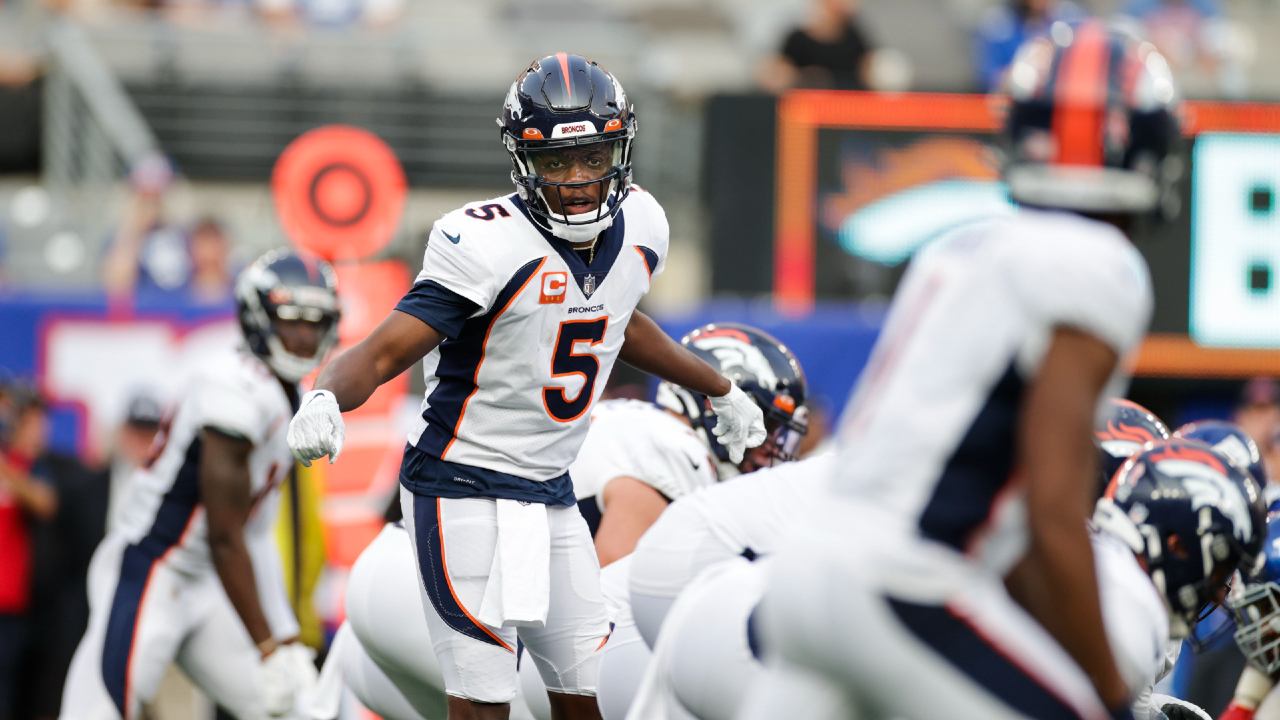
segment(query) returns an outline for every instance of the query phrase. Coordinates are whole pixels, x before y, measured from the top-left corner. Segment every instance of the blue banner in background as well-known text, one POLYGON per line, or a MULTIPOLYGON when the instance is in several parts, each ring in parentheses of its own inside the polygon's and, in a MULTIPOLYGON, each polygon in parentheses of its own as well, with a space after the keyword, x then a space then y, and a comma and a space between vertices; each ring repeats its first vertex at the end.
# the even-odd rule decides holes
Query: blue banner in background
MULTIPOLYGON (((810 387, 811 406, 822 409, 834 423, 869 355, 883 321, 883 305, 820 304, 811 315, 797 319, 778 315, 767 301, 714 300, 687 312, 655 314, 655 319, 672 337, 679 338, 689 331, 706 323, 731 321, 752 325, 773 335, 790 348, 803 365, 810 387)), ((134 343, 140 328, 166 327, 174 345, 182 345, 192 329, 234 319, 234 306, 214 307, 175 303, 140 303, 124 312, 110 308, 102 294, 30 293, 0 293, 0 372, 50 389, 51 378, 46 377, 56 359, 50 357, 51 328, 75 325, 79 332, 118 334, 121 343, 134 343)), ((51 406, 52 447, 63 452, 84 453, 88 436, 86 402, 55 399, 51 406)), ((116 347, 115 354, 137 351, 140 364, 156 364, 154 344, 116 347)), ((88 376, 102 359, 87 353, 72 360, 84 364, 88 376)), ((168 385, 167 373, 179 371, 159 361, 157 385, 168 385)), ((65 357, 60 372, 67 373, 65 357)))
MULTIPOLYGON (((213 322, 234 319, 234 305, 226 304, 215 306, 162 302, 140 302, 129 308, 109 308, 105 296, 99 292, 72 293, 60 292, 5 292, 0 295, 0 374, 44 388, 46 367, 49 360, 47 344, 49 328, 59 321, 81 321, 100 324, 108 328, 118 325, 123 329, 132 325, 162 323, 177 329, 194 327, 213 322)), ((86 449, 86 408, 79 402, 55 402, 50 405, 51 449, 79 455, 86 449)), ((81 361, 88 366, 94 363, 95 357, 87 356, 81 361)), ((93 372, 91 367, 86 367, 86 374, 93 372)))

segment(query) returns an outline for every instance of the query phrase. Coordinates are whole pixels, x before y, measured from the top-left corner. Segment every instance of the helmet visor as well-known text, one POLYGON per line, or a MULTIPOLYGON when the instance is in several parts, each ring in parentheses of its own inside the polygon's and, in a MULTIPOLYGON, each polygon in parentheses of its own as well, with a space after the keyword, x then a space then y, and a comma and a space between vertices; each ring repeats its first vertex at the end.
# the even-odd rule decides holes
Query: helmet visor
POLYGON ((571 184, 599 181, 605 177, 615 165, 621 161, 619 142, 609 141, 591 144, 526 151, 529 169, 546 183, 571 184))

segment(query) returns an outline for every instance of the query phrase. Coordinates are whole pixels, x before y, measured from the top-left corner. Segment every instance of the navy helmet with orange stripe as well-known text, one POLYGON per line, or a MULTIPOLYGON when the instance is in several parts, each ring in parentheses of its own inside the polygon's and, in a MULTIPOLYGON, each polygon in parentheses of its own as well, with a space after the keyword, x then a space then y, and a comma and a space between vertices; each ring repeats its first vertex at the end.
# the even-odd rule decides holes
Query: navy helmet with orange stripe
POLYGON ((582 55, 561 52, 537 60, 519 75, 509 90, 499 122, 503 142, 513 162, 512 178, 535 223, 555 236, 573 242, 589 241, 611 225, 631 187, 631 150, 636 131, 635 112, 620 84, 606 69, 582 55), (563 152, 572 148, 596 148, 606 151, 602 176, 583 181, 556 181, 539 173, 532 158, 538 153, 563 152), (565 190, 583 188, 598 192, 595 210, 573 215, 565 210, 565 190), (548 193, 556 193, 556 202, 548 203, 548 193))
POLYGON ((1169 156, 1179 137, 1178 111, 1181 103, 1167 62, 1151 43, 1145 42, 1125 30, 1109 27, 1097 20, 1089 20, 1068 29, 1065 25, 1051 36, 1034 39, 1021 46, 1005 78, 1011 100, 1006 129, 1012 148, 1004 174, 1013 200, 1024 205, 1062 209, 1091 214, 1141 213, 1176 209, 1177 197, 1172 188, 1180 173, 1180 163, 1169 156))
POLYGON ((235 288, 239 321, 249 350, 261 358, 283 380, 296 382, 318 367, 337 341, 340 312, 336 291, 336 274, 329 263, 314 256, 283 248, 268 252, 240 273, 235 288), (276 324, 281 321, 302 321, 316 323, 320 326, 320 340, 316 351, 311 357, 301 357, 288 351, 279 335, 276 324))
POLYGON ((1177 437, 1198 440, 1209 444, 1251 474, 1260 485, 1265 486, 1268 480, 1264 462, 1257 444, 1245 430, 1237 425, 1223 420, 1207 419, 1185 424, 1173 434, 1177 437))
POLYGON ((1094 526, 1127 544, 1144 562, 1148 572, 1170 609, 1171 635, 1186 638, 1193 626, 1224 600, 1228 584, 1238 569, 1250 577, 1263 561, 1263 544, 1267 535, 1266 510, 1260 485, 1244 470, 1204 442, 1174 438, 1144 451, 1127 460, 1098 503, 1093 518, 1094 526))
POLYGON ((797 459, 800 442, 808 430, 806 401, 808 392, 804 371, 792 352, 777 339, 760 329, 739 323, 711 323, 695 329, 683 337, 681 344, 730 379, 750 396, 763 411, 768 438, 758 448, 750 448, 736 467, 730 464, 727 449, 714 439, 711 431, 719 421, 705 396, 668 382, 659 383, 657 403, 667 409, 686 417, 695 431, 716 455, 721 477, 797 459))
POLYGON ((1155 443, 1168 439, 1170 435, 1168 427, 1148 409, 1129 400, 1111 397, 1107 402, 1106 411, 1097 418, 1094 431, 1099 458, 1099 483, 1096 495, 1101 496, 1114 475, 1128 458, 1155 443))

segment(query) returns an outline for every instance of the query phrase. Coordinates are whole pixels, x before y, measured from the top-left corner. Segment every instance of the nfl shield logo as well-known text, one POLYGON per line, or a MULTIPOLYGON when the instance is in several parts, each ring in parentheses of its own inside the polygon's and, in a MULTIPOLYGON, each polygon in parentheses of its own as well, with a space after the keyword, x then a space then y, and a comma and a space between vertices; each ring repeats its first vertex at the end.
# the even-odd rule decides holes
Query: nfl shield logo
POLYGON ((596 288, 597 280, 595 276, 591 274, 587 274, 584 279, 582 287, 584 295, 589 298, 594 292, 596 288))

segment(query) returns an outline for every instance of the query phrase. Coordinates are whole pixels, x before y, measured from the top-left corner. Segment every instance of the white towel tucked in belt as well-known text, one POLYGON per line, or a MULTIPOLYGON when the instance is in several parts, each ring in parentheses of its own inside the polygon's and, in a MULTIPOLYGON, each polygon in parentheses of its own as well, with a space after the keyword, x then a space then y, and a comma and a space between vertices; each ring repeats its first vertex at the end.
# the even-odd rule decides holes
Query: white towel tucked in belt
POLYGON ((496 499, 497 543, 490 573, 478 615, 480 622, 495 627, 544 627, 549 609, 550 581, 550 534, 546 505, 506 499, 496 499))

